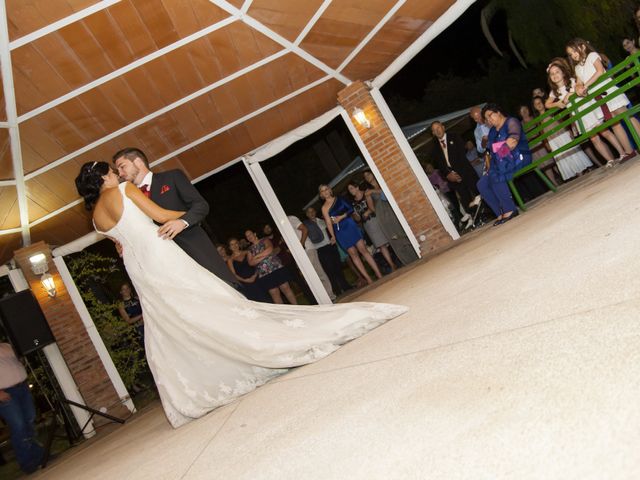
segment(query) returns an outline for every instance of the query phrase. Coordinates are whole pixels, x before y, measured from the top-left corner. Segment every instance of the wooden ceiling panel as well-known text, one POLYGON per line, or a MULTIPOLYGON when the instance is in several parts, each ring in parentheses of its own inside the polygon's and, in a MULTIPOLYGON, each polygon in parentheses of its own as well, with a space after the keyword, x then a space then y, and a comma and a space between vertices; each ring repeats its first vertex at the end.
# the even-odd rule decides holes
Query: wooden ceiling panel
POLYGON ((288 40, 294 41, 310 20, 318 9, 322 4, 324 0, 308 0, 304 1, 296 0, 254 0, 248 12, 251 16, 288 40))
POLYGON ((57 215, 53 218, 43 222, 31 228, 31 237, 32 243, 42 240, 53 246, 58 246, 63 245, 82 236, 91 231, 91 214, 84 208, 84 204, 79 204, 57 215))
MULTIPOLYGON (((74 181, 80 170, 80 165, 73 161, 71 161, 59 166, 25 182, 28 198, 39 205, 45 211, 44 214, 48 214, 78 199, 79 197, 76 190, 74 181)), ((38 215, 30 209, 29 212, 30 222, 35 221, 43 215, 38 215)))
MULTIPOLYGON (((169 58, 160 58, 79 96, 24 122, 21 127, 25 129, 22 138, 23 143, 30 144, 37 141, 39 145, 32 149, 40 154, 41 159, 28 159, 29 171, 39 167, 123 127, 205 86, 200 72, 194 67, 189 72, 181 65, 190 65, 191 47, 186 45, 169 58), (58 145, 62 147, 64 153, 48 146, 58 145), (42 137, 49 137, 48 141, 40 145, 42 137), (180 56, 180 63, 171 63, 180 56)), ((267 52, 275 51, 273 42, 260 40, 258 36, 246 35, 248 27, 234 28, 235 33, 240 32, 243 39, 252 39, 245 47, 254 51, 246 55, 242 63, 236 65, 241 68, 263 57, 256 57, 257 41, 261 41, 267 52)), ((306 68, 306 74, 313 78, 313 68, 298 67, 293 71, 298 72, 306 68)), ((248 110, 239 110, 236 104, 234 119, 242 112, 246 114, 248 110)), ((206 38, 193 43, 201 43, 201 47, 210 40, 206 38)), ((221 32, 214 32, 208 37, 216 37, 221 32)))
POLYGON ((5 0, 6 5, 9 33, 10 40, 14 40, 27 34, 35 31, 72 14, 99 2, 98 0, 5 0))
POLYGON ((337 68, 342 62, 363 39, 373 27, 375 27, 396 2, 392 0, 356 0, 348 2, 333 2, 326 10, 321 17, 302 42, 301 47, 331 67, 337 68))
POLYGON ((16 187, 12 186, 8 186, 4 187, 0 187, 0 229, 10 229, 20 227, 20 216, 18 208, 17 195, 16 187))
MULTIPOLYGON (((160 49, 199 29, 200 25, 192 22, 190 29, 182 28, 182 36, 175 28, 164 4, 181 4, 181 0, 142 0, 134 1, 123 1, 21 47, 13 51, 13 72, 20 72, 45 99, 32 98, 29 94, 17 94, 18 109, 21 114, 128 64, 133 61, 160 49)), ((209 18, 220 20, 227 16, 222 10, 208 2, 209 18)), ((200 9, 204 8, 204 3, 198 3, 200 9)))
POLYGON ((31 109, 67 92, 70 88, 66 82, 48 62, 46 57, 29 44, 12 52, 12 63, 17 110, 20 115, 31 109))
POLYGON ((8 180, 14 178, 14 173, 11 152, 10 144, 10 140, 8 130, 4 128, 0 128, 0 180, 8 180))
MULTIPOLYGON (((46 209, 42 207, 39 203, 35 201, 27 195, 27 206, 28 210, 29 222, 33 221, 44 216, 49 213, 46 209)), ((40 195, 38 200, 45 201, 46 195, 40 195)))
POLYGON ((255 148, 249 136, 245 134, 237 134, 238 127, 225 132, 201 144, 197 145, 194 149, 201 161, 197 164, 190 163, 189 168, 189 172, 192 178, 195 178, 211 171, 229 161, 237 158, 255 148))
POLYGON ((22 247, 22 238, 21 233, 13 233, 15 234, 0 235, 0 263, 4 264, 10 260, 14 255, 14 251, 15 251, 22 247))
POLYGON ((429 28, 431 24, 445 12, 454 2, 450 0, 436 0, 427 3, 415 0, 404 5, 345 68, 343 73, 350 78, 370 79, 378 75, 399 55, 425 31, 429 28))
POLYGON ((163 5, 172 20, 173 25, 181 38, 185 37, 192 33, 215 23, 223 19, 227 15, 220 10, 212 7, 212 3, 208 0, 164 0, 163 5))

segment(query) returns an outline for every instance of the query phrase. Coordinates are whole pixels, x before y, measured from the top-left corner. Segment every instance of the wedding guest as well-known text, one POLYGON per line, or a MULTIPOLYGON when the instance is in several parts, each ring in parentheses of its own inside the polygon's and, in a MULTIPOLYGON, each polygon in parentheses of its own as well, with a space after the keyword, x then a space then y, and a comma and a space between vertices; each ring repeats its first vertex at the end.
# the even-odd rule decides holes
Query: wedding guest
POLYGON ((333 291, 331 283, 321 264, 315 247, 309 236, 309 231, 307 227, 297 216, 289 215, 287 218, 297 234, 299 240, 320 280, 327 294, 332 301, 336 299, 336 296, 333 291))
POLYGON ((352 206, 356 217, 355 219, 361 223, 371 241, 376 249, 380 249, 381 254, 391 269, 391 271, 395 271, 396 267, 392 259, 389 249, 389 241, 382 229, 374 212, 370 210, 366 200, 365 193, 361 186, 352 181, 347 184, 347 189, 352 198, 352 206))
POLYGON ((519 120, 506 114, 502 108, 496 104, 487 103, 482 111, 485 121, 492 127, 489 133, 487 146, 490 157, 487 173, 478 181, 478 188, 483 198, 497 217, 494 226, 503 224, 518 215, 518 211, 512 198, 507 182, 512 179, 515 172, 531 163, 531 155, 528 143, 519 120))
POLYGON ((266 238, 270 240, 273 246, 273 254, 278 256, 282 264, 287 271, 291 278, 291 282, 297 284, 302 291, 305 297, 314 303, 314 295, 310 290, 304 278, 298 268, 296 262, 279 230, 275 229, 269 223, 263 224, 263 238, 266 238))
POLYGON ((225 263, 226 263, 229 257, 229 254, 226 247, 225 246, 221 244, 216 244, 216 249, 218 253, 225 263))
POLYGON ((481 113, 481 107, 475 106, 470 109, 470 116, 476 124, 474 131, 474 135, 476 144, 476 148, 479 154, 483 155, 486 149, 487 140, 490 127, 487 125, 485 123, 481 113))
POLYGON ((291 279, 288 271, 284 266, 278 256, 273 253, 273 243, 267 238, 259 239, 253 230, 248 229, 245 233, 245 237, 251 244, 248 251, 248 263, 256 268, 259 284, 268 291, 274 303, 279 304, 283 304, 282 293, 291 305, 296 305, 297 301, 289 283, 291 279))
POLYGON ((35 406, 26 380, 27 376, 26 370, 15 354, 10 343, 0 343, 0 416, 9 428, 11 441, 17 462, 21 470, 27 474, 35 472, 42 464, 45 456, 45 452, 41 445, 36 441, 36 433, 34 424, 36 416, 35 406))
POLYGON ((139 336, 142 340, 142 345, 144 345, 144 327, 142 309, 139 299, 133 293, 131 287, 128 283, 122 283, 119 293, 122 301, 118 306, 119 316, 128 324, 134 326, 139 336))
POLYGON ((629 56, 634 54, 638 52, 639 50, 636 45, 636 40, 630 37, 624 37, 622 41, 622 46, 625 51, 629 56))
MULTIPOLYGON (((540 143, 532 148, 532 162, 534 162, 541 158, 548 153, 548 147, 546 141, 540 143)), ((552 183, 557 186, 558 184, 553 168, 555 164, 554 160, 552 158, 539 167, 547 174, 547 175, 552 183)), ((519 114, 523 124, 523 127, 534 120, 534 118, 529 107, 524 105, 519 107, 519 114)), ((538 124, 530 124, 529 129, 530 130, 534 129, 538 124)), ((536 112, 538 117, 539 112, 534 108, 536 112)))
POLYGON ((458 229, 461 221, 458 200, 454 192, 449 191, 448 184, 434 167, 429 163, 422 165, 429 180, 439 197, 454 225, 458 229))
MULTIPOLYGON (((550 90, 549 96, 545 103, 545 108, 566 108, 575 92, 576 85, 576 81, 572 74, 572 69, 568 61, 563 58, 557 57, 552 60, 547 69, 547 73, 550 90)), ((609 148, 604 142, 602 138, 606 139, 617 151, 620 156, 623 152, 623 148, 618 141, 615 135, 607 129, 595 134, 590 137, 590 141, 601 156, 605 159, 607 168, 613 166, 616 161, 609 148)), ((594 110, 581 117, 581 121, 586 132, 595 128, 603 122, 599 116, 600 110, 594 110)), ((590 101, 579 108, 580 111, 584 110, 593 105, 594 101, 590 101)))
POLYGON ((381 188, 378 181, 374 175, 370 170, 363 170, 363 178, 367 185, 365 193, 369 210, 375 213, 381 227, 389 241, 393 251, 402 264, 407 265, 418 258, 414 249, 396 215, 387 197, 381 188))
POLYGON ((311 241, 313 246, 316 250, 318 258, 322 267, 329 279, 334 293, 338 295, 351 289, 353 286, 349 284, 344 275, 342 264, 337 246, 331 243, 327 231, 326 223, 321 219, 317 217, 317 213, 315 207, 308 207, 305 212, 307 218, 303 223, 307 227, 308 237, 311 241))
POLYGON ((248 262, 248 251, 241 248, 241 244, 237 238, 232 237, 228 241, 228 247, 231 254, 227 259, 227 264, 229 269, 240 284, 240 288, 238 290, 250 300, 267 303, 273 303, 271 298, 258 280, 258 275, 255 266, 251 266, 248 262))
MULTIPOLYGON (((594 165, 578 145, 564 152, 554 156, 555 162, 564 182, 576 176, 580 176, 583 172, 594 165)), ((544 139, 549 151, 554 151, 564 146, 573 140, 571 133, 566 129, 562 129, 544 139)), ((533 100, 533 106, 539 114, 543 114, 547 111, 542 97, 535 97, 533 100)), ((549 125, 544 127, 544 131, 549 131, 555 128, 558 124, 554 122, 549 125)), ((550 169, 544 173, 554 171, 550 169)), ((553 182, 557 184, 554 177, 553 182)))
MULTIPOLYGON (((575 38, 566 45, 566 51, 575 73, 576 79, 575 93, 582 97, 589 95, 589 87, 598 81, 605 72, 605 66, 601 54, 595 52, 588 42, 579 38, 575 38)), ((629 100, 625 93, 616 96, 600 108, 594 111, 599 118, 606 121, 626 111, 629 100)), ((636 154, 622 125, 619 121, 611 128, 623 151, 619 160, 623 162, 633 158, 636 154)), ((631 115, 630 120, 636 131, 640 135, 640 122, 631 115)), ((617 90, 617 86, 611 86, 601 96, 612 94, 617 90)))
POLYGON ((464 144, 460 136, 454 133, 448 133, 442 122, 437 121, 432 123, 431 128, 435 141, 431 151, 431 155, 434 165, 449 183, 449 189, 456 192, 459 195, 462 206, 465 209, 479 205, 480 199, 476 186, 478 178, 475 172, 468 162, 465 155, 464 144))
POLYGON ((368 284, 373 283, 360 257, 361 255, 371 268, 378 279, 382 278, 382 275, 377 264, 370 253, 367 249, 362 235, 352 216, 354 211, 351 205, 341 197, 334 195, 332 190, 327 184, 321 184, 318 189, 320 197, 323 201, 322 211, 332 244, 338 243, 347 253, 360 274, 364 277, 368 284))
POLYGON ((540 97, 544 98, 546 97, 546 93, 544 89, 539 87, 532 89, 532 98, 535 97, 540 97))

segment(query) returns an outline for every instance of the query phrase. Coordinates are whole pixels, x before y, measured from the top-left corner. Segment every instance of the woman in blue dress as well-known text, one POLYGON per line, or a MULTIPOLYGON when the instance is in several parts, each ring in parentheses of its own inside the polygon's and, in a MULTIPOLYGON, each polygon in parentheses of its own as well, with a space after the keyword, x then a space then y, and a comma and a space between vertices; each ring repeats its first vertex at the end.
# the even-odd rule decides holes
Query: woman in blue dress
POLYGON ((369 265, 378 279, 383 277, 374 259, 366 247, 361 231, 351 216, 354 211, 352 205, 341 197, 334 196, 333 192, 329 186, 324 184, 319 186, 319 196, 324 202, 322 206, 322 213, 330 236, 330 240, 332 244, 338 243, 342 249, 346 251, 357 269, 369 284, 373 283, 360 257, 360 254, 369 265))
POLYGON ((506 115, 499 105, 488 103, 482 110, 482 116, 488 125, 492 127, 488 135, 487 151, 490 156, 490 162, 486 173, 477 183, 478 190, 485 201, 493 211, 497 218, 493 226, 502 225, 519 214, 511 195, 507 182, 513 178, 513 174, 523 167, 531 163, 532 158, 529 146, 521 124, 518 119, 506 115))

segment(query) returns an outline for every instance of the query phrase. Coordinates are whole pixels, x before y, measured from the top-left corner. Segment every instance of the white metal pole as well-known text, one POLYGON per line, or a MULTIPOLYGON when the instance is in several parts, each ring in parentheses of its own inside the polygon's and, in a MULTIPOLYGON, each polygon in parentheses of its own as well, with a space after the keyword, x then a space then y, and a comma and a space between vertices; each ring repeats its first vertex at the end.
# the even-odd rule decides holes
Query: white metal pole
POLYGON ((460 238, 459 234, 440 199, 434 189, 411 147, 379 89, 373 88, 370 93, 388 126, 401 149, 419 183, 433 207, 437 216, 452 239, 456 240, 460 238))
POLYGON ((359 148, 367 164, 376 178, 400 224, 405 232, 418 257, 422 257, 419 244, 416 237, 401 211, 396 201, 367 148, 352 122, 348 112, 343 108, 341 108, 341 115, 352 136, 359 148))
POLYGON ((289 221, 286 213, 283 208, 265 174, 259 162, 251 163, 245 158, 243 161, 258 190, 270 213, 274 219, 282 235, 311 290, 319 304, 332 304, 330 299, 298 238, 296 233, 289 221))
MULTIPOLYGON (((135 407, 118 371, 100 335, 76 286, 64 261, 63 257, 60 256, 52 258, 55 264, 76 309, 95 348, 102 363, 122 403, 132 412, 136 411, 135 407)), ((100 405, 94 408, 104 407, 100 405)))

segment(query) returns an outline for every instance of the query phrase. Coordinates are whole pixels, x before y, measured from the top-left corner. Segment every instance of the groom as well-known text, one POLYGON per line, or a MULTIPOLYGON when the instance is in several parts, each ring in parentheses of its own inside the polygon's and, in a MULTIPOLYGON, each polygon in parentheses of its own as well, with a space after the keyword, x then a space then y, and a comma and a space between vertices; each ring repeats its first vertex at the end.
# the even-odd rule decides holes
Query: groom
POLYGON ((192 184, 181 170, 174 170, 156 173, 150 172, 147 157, 140 149, 129 147, 119 151, 113 156, 113 160, 121 179, 131 182, 140 188, 143 193, 160 206, 166 209, 182 211, 186 212, 181 218, 168 221, 159 228, 158 234, 166 239, 172 239, 191 257, 202 266, 227 283, 232 284, 236 282, 208 236, 199 224, 209 212, 209 205, 192 184))

